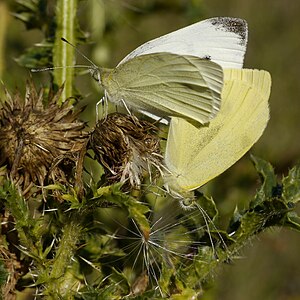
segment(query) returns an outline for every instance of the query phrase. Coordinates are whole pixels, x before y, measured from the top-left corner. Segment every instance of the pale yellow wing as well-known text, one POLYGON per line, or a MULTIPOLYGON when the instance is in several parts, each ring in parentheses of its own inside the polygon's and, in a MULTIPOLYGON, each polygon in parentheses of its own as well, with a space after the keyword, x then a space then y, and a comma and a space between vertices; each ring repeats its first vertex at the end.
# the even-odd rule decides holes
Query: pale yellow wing
POLYGON ((123 63, 113 70, 107 73, 102 70, 101 79, 101 83, 105 90, 109 100, 114 103, 119 104, 125 103, 129 107, 138 110, 146 111, 154 115, 162 117, 171 116, 179 116, 189 120, 194 120, 202 124, 206 123, 216 115, 220 106, 220 100, 223 83, 223 70, 219 65, 206 59, 202 59, 192 56, 167 53, 155 53, 135 57, 123 63))
POLYGON ((179 194, 198 188, 227 169, 243 156, 252 146, 262 134, 267 124, 269 117, 269 108, 268 101, 270 93, 271 82, 271 78, 269 73, 265 71, 240 69, 224 70, 224 88, 222 92, 222 103, 220 111, 215 119, 212 120, 208 125, 197 128, 184 120, 179 118, 172 118, 166 147, 165 162, 172 175, 165 177, 165 183, 168 188, 179 194))

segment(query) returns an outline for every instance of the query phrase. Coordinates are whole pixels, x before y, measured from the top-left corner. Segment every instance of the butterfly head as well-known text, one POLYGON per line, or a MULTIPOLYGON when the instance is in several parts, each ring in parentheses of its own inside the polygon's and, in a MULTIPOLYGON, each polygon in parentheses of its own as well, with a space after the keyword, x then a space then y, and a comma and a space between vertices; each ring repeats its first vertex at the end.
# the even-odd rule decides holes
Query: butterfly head
POLYGON ((94 80, 96 80, 100 85, 101 83, 101 73, 100 69, 96 66, 92 66, 89 68, 89 72, 94 80))

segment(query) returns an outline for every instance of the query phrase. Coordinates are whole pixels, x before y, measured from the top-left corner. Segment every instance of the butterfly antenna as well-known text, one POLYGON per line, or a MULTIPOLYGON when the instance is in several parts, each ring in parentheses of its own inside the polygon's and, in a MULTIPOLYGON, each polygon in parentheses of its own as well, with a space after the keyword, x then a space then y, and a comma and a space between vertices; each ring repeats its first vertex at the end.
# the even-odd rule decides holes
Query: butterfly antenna
POLYGON ((40 72, 49 71, 57 69, 74 68, 91 68, 91 66, 89 65, 74 65, 70 66, 62 66, 48 67, 35 69, 35 68, 30 69, 31 72, 40 72))
POLYGON ((75 51, 88 61, 95 69, 98 69, 98 66, 92 61, 84 54, 80 51, 77 47, 67 40, 65 38, 61 37, 61 40, 69 45, 75 49, 75 51))

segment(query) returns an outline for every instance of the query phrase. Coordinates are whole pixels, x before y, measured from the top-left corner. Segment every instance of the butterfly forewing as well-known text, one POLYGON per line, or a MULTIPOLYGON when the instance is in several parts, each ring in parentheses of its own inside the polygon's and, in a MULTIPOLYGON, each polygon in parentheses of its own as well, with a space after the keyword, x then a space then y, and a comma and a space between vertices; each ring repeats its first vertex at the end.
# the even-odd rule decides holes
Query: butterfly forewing
POLYGON ((194 120, 202 124, 206 123, 215 116, 220 106, 220 98, 223 82, 223 72, 221 66, 208 60, 188 55, 180 55, 168 53, 155 53, 135 57, 120 65, 111 72, 109 76, 102 76, 102 84, 109 98, 113 102, 118 102, 122 100, 130 107, 141 110, 144 110, 161 117, 170 116, 180 116, 184 118, 194 120))
POLYGON ((246 21, 238 18, 222 17, 216 17, 199 22, 157 38, 146 43, 140 46, 125 57, 119 64, 119 65, 137 56, 145 54, 161 52, 168 52, 183 55, 191 55, 209 59, 219 64, 224 68, 242 68, 245 53, 247 44, 248 34, 248 30, 246 21))

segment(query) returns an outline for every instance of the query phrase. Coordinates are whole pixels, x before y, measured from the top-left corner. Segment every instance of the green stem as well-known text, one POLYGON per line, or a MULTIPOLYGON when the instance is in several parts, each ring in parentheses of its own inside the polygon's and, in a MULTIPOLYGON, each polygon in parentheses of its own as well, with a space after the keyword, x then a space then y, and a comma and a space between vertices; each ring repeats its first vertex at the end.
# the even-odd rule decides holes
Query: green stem
POLYGON ((61 68, 54 69, 54 82, 60 86, 64 83, 65 85, 61 99, 61 102, 63 102, 69 97, 73 96, 73 88, 74 68, 70 68, 66 66, 73 66, 75 62, 75 52, 74 48, 69 45, 61 40, 62 36, 64 38, 74 45, 76 44, 75 30, 77 5, 77 0, 58 0, 56 8, 56 22, 57 26, 55 39, 53 51, 53 65, 61 68))
POLYGON ((55 261, 52 267, 52 271, 50 275, 51 278, 55 279, 59 278, 64 275, 66 269, 70 263, 71 259, 74 254, 74 250, 76 249, 76 244, 78 241, 81 230, 80 229, 80 225, 76 222, 72 221, 68 224, 66 224, 63 230, 63 235, 61 239, 59 247, 56 253, 55 261))
POLYGON ((8 13, 7 6, 5 2, 0 2, 0 79, 2 79, 3 69, 4 71, 5 66, 4 61, 5 63, 4 52, 5 44, 6 28, 7 30, 8 13))
POLYGON ((36 224, 36 220, 31 216, 26 200, 22 197, 17 189, 8 181, 6 181, 3 186, 6 191, 2 196, 1 194, 1 200, 5 201, 6 208, 10 213, 13 217, 15 222, 15 228, 18 233, 18 237, 22 246, 22 251, 26 252, 30 256, 34 258, 39 265, 42 260, 42 243, 41 241, 34 231, 36 224))

